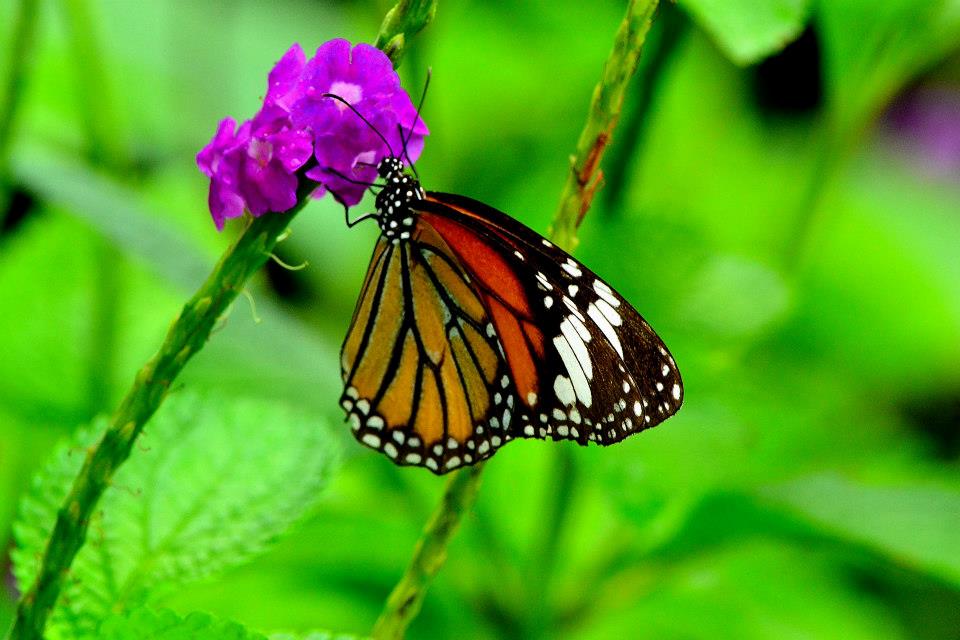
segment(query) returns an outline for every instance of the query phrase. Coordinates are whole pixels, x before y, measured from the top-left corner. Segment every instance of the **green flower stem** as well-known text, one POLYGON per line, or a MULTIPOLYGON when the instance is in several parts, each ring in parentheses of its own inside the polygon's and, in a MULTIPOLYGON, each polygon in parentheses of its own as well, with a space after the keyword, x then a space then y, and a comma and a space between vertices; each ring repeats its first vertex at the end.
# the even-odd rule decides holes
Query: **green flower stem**
POLYGON ((204 345, 218 320, 245 286, 246 280, 268 260, 280 235, 308 200, 308 189, 304 188, 295 207, 284 213, 267 215, 254 219, 221 259, 205 282, 185 305, 173 323, 159 351, 137 374, 133 385, 110 420, 110 425, 98 443, 88 451, 83 466, 58 514, 54 529, 43 555, 37 579, 20 600, 10 635, 10 640, 40 640, 48 617, 68 576, 72 561, 84 543, 91 516, 116 471, 128 457, 136 439, 146 423, 160 405, 174 380, 188 362, 204 345))
POLYGON ((599 167, 603 155, 610 142, 621 112, 627 85, 636 70, 641 51, 659 0, 630 0, 624 18, 616 35, 613 48, 604 66, 601 78, 594 90, 586 122, 571 160, 571 170, 563 190, 552 228, 555 242, 571 251, 577 246, 576 230, 591 205, 595 193, 602 181, 602 172, 599 167))
POLYGON ((676 57, 677 50, 690 29, 690 21, 681 9, 673 3, 666 3, 660 7, 643 49, 643 54, 636 72, 636 79, 630 88, 617 142, 611 148, 602 196, 603 200, 602 211, 611 218, 621 215, 629 181, 631 188, 636 189, 637 179, 636 160, 641 154, 654 101, 676 57))
MULTIPOLYGON (((42 557, 37 578, 20 600, 9 636, 10 640, 41 640, 47 619, 57 600, 74 558, 84 543, 92 513, 117 470, 129 456, 136 438, 163 400, 173 381, 187 363, 204 345, 217 321, 243 289, 246 282, 269 258, 279 238, 296 214, 306 204, 315 185, 305 183, 298 194, 298 204, 287 212, 265 215, 255 219, 223 256, 203 285, 185 305, 173 323, 158 353, 141 369, 98 444, 88 450, 84 463, 57 517, 52 534, 42 557)), ((418 32, 432 16, 434 4, 401 1, 388 15, 381 29, 381 39, 395 45, 390 57, 396 67, 402 55, 405 38, 418 32)), ((67 0, 67 7, 73 18, 85 19, 83 0, 67 0)), ((33 7, 36 2, 24 2, 24 7, 33 7)))
POLYGON ((0 224, 5 219, 10 201, 10 182, 8 158, 16 115, 24 93, 28 66, 31 59, 37 25, 38 0, 21 0, 14 19, 8 68, 9 74, 0 92, 0 224))
POLYGON ((441 500, 427 524, 422 535, 415 548, 414 554, 406 571, 387 599, 386 604, 371 633, 371 637, 376 640, 391 640, 403 638, 407 627, 419 612, 428 585, 443 566, 446 559, 448 545, 456 531, 463 515, 470 509, 476 497, 484 464, 479 464, 457 471, 448 482, 441 500))
MULTIPOLYGON (((641 52, 657 6, 657 0, 631 0, 617 33, 612 51, 605 64, 601 78, 594 91, 587 120, 578 142, 576 154, 572 159, 571 168, 552 227, 552 240, 561 247, 571 252, 577 245, 576 232, 591 204, 602 177, 599 163, 618 123, 627 86, 637 69, 641 52)), ((543 534, 535 548, 528 582, 531 589, 526 609, 529 613, 526 623, 528 635, 534 637, 543 626, 542 621, 550 613, 546 611, 560 541, 578 479, 576 462, 570 447, 559 446, 554 449, 553 473, 548 484, 548 500, 543 510, 544 522, 543 534)))
POLYGON ((433 19, 437 4, 437 0, 400 0, 386 15, 380 29, 375 45, 386 53, 393 63, 397 67, 404 53, 408 41, 418 33, 433 19))

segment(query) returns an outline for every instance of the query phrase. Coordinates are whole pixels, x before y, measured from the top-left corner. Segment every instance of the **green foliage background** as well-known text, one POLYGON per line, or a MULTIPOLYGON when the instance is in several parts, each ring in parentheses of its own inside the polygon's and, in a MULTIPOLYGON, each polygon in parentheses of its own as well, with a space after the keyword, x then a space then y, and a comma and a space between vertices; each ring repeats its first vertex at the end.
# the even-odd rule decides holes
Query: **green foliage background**
MULTIPOLYGON (((478 500, 410 632, 411 637, 720 638, 960 638, 960 188, 957 173, 938 173, 885 112, 930 87, 960 95, 960 5, 954 0, 685 0, 662 7, 605 166, 607 184, 584 223, 577 255, 630 299, 671 346, 686 381, 686 403, 677 418, 607 450, 537 442, 514 442, 488 464, 478 500), (819 43, 820 100, 803 111, 772 110, 762 98, 765 61, 803 33, 819 43), (556 528, 549 517, 563 473, 574 489, 556 528), (574 467, 557 467, 556 448, 572 447, 574 467)), ((26 581, 84 446, 160 341, 171 319, 239 229, 217 234, 206 211, 206 183, 192 160, 224 114, 242 118, 256 110, 270 65, 296 40, 309 51, 331 37, 372 41, 387 3, 49 0, 38 3, 38 26, 10 144, 0 149, 0 202, 5 212, 0 248, 0 544, 12 552, 0 567, 10 578, 0 600, 0 630, 10 621, 16 597, 13 574, 26 581)), ((194 361, 105 499, 51 628, 51 637, 263 638, 306 638, 311 629, 366 634, 406 563, 444 484, 421 470, 399 469, 351 441, 341 421, 337 354, 376 233, 374 224, 346 230, 337 206, 323 199, 300 213, 279 252, 286 263, 310 262, 302 272, 271 266, 250 289, 255 308, 242 298, 194 361)), ((475 196, 546 232, 590 98, 623 11, 622 2, 498 2, 441 1, 435 21, 411 43, 400 74, 416 94, 430 66, 434 75, 424 115, 433 132, 418 168, 428 188, 475 196)), ((1 78, 7 78, 18 2, 0 3, 1 78)), ((777 83, 786 94, 802 84, 789 66, 777 83)))

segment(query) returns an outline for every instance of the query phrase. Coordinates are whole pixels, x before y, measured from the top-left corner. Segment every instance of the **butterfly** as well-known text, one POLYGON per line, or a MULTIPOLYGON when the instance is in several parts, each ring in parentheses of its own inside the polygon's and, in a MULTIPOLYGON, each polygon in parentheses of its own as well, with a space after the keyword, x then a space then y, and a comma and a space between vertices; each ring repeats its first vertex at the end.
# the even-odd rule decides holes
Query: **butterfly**
POLYGON ((486 459, 514 438, 537 438, 609 445, 656 425, 677 412, 683 401, 683 384, 674 359, 654 330, 618 292, 569 254, 507 214, 465 196, 423 190, 418 177, 407 172, 402 157, 391 153, 376 165, 382 184, 376 196, 376 211, 357 220, 374 217, 381 229, 340 356, 344 390, 340 400, 355 438, 401 465, 422 466, 439 475, 486 459))

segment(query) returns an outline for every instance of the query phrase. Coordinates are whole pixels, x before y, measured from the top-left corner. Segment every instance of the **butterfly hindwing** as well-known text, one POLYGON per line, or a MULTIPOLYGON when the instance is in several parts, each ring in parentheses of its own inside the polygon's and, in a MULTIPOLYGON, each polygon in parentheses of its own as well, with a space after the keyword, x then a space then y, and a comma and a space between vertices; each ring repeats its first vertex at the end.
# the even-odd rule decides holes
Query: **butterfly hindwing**
POLYGON ((441 238, 429 226, 417 224, 409 242, 392 243, 380 237, 340 356, 345 389, 341 401, 357 439, 401 464, 425 466, 438 474, 487 458, 512 437, 508 431, 515 398, 512 381, 488 313, 475 292, 467 274, 441 238))

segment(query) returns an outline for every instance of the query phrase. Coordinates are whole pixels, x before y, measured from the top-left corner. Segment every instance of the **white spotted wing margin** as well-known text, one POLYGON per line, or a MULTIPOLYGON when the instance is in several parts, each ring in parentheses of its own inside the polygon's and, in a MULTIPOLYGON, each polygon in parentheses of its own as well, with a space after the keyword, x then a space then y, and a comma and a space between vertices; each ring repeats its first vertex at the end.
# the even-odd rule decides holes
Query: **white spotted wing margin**
POLYGON ((483 236, 523 278, 535 323, 545 335, 544 358, 537 363, 540 388, 533 403, 525 401, 511 428, 515 436, 531 438, 571 439, 583 445, 593 442, 607 446, 660 423, 678 411, 683 401, 683 384, 675 360, 657 334, 630 303, 588 268, 534 231, 500 211, 464 196, 428 191, 424 208, 482 231, 483 236))
POLYGON ((356 440, 382 453, 400 466, 422 466, 439 475, 488 458, 513 437, 508 430, 516 397, 497 337, 461 266, 447 257, 449 251, 439 238, 421 225, 410 240, 394 244, 380 236, 340 355, 344 388, 341 403, 356 440))

